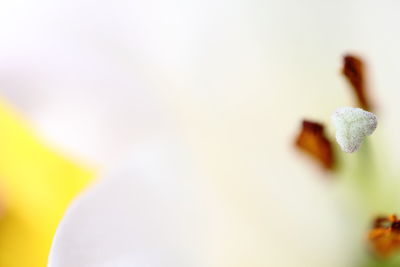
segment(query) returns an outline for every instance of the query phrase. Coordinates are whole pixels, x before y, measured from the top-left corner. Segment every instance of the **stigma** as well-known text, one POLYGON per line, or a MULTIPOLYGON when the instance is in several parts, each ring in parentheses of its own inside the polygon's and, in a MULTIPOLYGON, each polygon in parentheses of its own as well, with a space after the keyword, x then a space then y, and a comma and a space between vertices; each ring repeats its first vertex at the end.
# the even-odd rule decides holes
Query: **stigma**
POLYGON ((376 115, 372 113, 359 108, 343 107, 336 110, 332 115, 332 121, 336 129, 336 139, 339 145, 343 151, 348 153, 352 153, 358 150, 366 137, 372 134, 375 130, 377 126, 377 119, 376 115))

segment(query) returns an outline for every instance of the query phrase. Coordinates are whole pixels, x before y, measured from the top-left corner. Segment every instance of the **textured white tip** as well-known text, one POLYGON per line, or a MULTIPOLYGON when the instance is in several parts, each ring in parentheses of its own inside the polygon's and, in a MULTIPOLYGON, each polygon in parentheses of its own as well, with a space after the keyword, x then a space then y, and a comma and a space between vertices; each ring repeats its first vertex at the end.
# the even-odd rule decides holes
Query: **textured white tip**
POLYGON ((370 112, 365 111, 359 108, 343 107, 336 110, 332 115, 332 121, 336 130, 336 139, 338 143, 343 151, 348 153, 352 153, 358 150, 362 143, 365 138, 373 133, 377 126, 377 119, 376 115, 370 112))

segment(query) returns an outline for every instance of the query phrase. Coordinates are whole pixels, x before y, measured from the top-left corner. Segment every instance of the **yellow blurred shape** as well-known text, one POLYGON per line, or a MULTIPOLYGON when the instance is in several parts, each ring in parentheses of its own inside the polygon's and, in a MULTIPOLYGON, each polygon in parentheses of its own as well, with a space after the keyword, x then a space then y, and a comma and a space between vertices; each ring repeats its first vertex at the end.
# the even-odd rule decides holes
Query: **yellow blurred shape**
POLYGON ((51 244, 57 226, 71 200, 89 181, 93 175, 92 171, 76 164, 55 152, 43 144, 24 123, 22 119, 5 104, 0 101, 0 202, 5 202, 6 209, 0 219, 0 267, 45 267, 51 244))

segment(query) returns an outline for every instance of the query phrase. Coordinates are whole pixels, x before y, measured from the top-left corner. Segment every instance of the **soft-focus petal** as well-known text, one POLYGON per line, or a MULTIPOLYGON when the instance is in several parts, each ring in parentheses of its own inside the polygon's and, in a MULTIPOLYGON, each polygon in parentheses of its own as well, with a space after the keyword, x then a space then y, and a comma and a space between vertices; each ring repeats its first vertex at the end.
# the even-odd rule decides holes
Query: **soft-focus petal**
MULTIPOLYGON (((327 4, 312 0, 308 5, 294 1, 158 1, 113 1, 111 6, 109 2, 82 0, 57 2, 41 0, 34 3, 27 1, 9 1, 0 10, 2 42, 0 46, 0 92, 26 113, 42 134, 68 151, 76 153, 87 159, 105 164, 123 152, 126 143, 134 141, 151 132, 160 130, 159 114, 164 112, 163 102, 167 97, 174 109, 177 104, 192 107, 191 99, 223 112, 218 106, 220 102, 227 102, 229 108, 235 108, 235 101, 247 101, 246 95, 251 95, 259 91, 265 91, 266 102, 273 99, 280 104, 282 116, 291 116, 293 102, 297 102, 302 111, 297 117, 321 112, 323 99, 344 99, 347 92, 343 87, 344 83, 338 75, 341 53, 357 45, 353 30, 347 26, 353 23, 354 10, 345 3, 327 4), (333 39, 331 32, 336 32, 333 39)), ((323 115, 328 116, 337 105, 327 101, 323 115)), ((267 117, 278 111, 268 107, 267 117)), ((281 120, 290 125, 293 121, 281 120)), ((284 124, 277 121, 277 126, 284 124)))
POLYGON ((254 166, 253 172, 249 170, 231 170, 231 176, 224 179, 225 188, 221 188, 219 178, 194 163, 191 153, 174 140, 167 139, 132 148, 133 154, 124 166, 117 168, 90 192, 76 201, 67 214, 57 232, 50 259, 50 267, 74 266, 78 267, 105 266, 121 267, 126 266, 313 266, 350 266, 355 255, 351 245, 353 238, 349 226, 345 224, 328 188, 302 175, 290 178, 284 168, 275 168, 266 162, 266 167, 254 166))
POLYGON ((0 219, 0 266, 15 267, 38 266, 45 266, 55 230, 66 208, 72 199, 87 183, 93 175, 91 171, 78 165, 59 155, 45 145, 25 124, 22 119, 1 101, 0 106, 0 190, 1 198, 5 200, 5 213, 0 219))

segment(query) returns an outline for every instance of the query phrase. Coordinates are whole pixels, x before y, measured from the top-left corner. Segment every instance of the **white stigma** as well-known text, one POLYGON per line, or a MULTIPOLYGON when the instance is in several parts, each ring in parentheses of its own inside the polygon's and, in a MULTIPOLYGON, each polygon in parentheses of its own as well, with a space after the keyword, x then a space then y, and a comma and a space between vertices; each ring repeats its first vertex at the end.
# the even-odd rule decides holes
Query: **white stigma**
POLYGON ((376 115, 370 112, 365 111, 359 108, 343 107, 336 110, 332 115, 332 121, 336 130, 336 139, 338 143, 343 151, 348 153, 352 153, 358 150, 362 143, 365 138, 373 133, 377 126, 377 119, 376 115))

